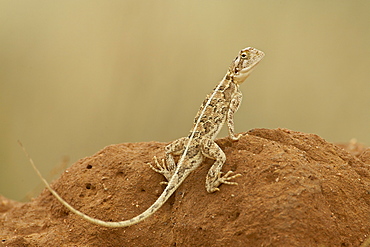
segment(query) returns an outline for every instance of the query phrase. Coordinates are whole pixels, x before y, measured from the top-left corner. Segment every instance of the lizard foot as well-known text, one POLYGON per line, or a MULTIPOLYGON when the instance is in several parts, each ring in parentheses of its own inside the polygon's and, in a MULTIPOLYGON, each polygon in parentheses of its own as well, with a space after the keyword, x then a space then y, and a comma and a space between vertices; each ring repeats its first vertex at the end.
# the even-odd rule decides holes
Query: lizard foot
POLYGON ((232 141, 237 141, 244 135, 242 134, 238 134, 236 137, 233 133, 232 135, 230 134, 229 136, 232 141))
POLYGON ((218 173, 217 179, 212 182, 208 181, 207 180, 206 186, 207 192, 211 193, 221 190, 218 188, 223 182, 223 184, 234 185, 238 185, 238 183, 236 182, 228 181, 230 180, 243 175, 240 174, 230 175, 234 172, 232 171, 228 171, 225 175, 221 176, 222 174, 222 172, 218 173))
MULTIPOLYGON (((158 173, 162 174, 166 179, 168 181, 170 180, 174 172, 169 169, 168 168, 165 163, 165 161, 163 158, 161 161, 162 164, 160 164, 156 156, 153 157, 153 158, 155 165, 154 167, 151 163, 148 163, 151 169, 158 173)), ((163 181, 159 183, 162 184, 168 184, 168 182, 163 182, 163 181)))

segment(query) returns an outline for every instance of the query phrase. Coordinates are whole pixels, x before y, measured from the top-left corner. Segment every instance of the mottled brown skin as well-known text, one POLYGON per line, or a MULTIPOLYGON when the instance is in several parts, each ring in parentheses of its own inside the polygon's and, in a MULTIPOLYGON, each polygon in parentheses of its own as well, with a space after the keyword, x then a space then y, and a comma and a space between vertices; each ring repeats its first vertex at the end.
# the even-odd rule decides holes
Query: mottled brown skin
POLYGON ((239 86, 249 75, 254 68, 261 60, 264 56, 263 52, 251 47, 249 47, 240 51, 238 55, 233 61, 223 79, 206 98, 203 102, 194 120, 194 124, 188 136, 174 141, 165 147, 165 160, 160 164, 155 156, 154 159, 154 165, 149 164, 152 169, 161 174, 166 178, 168 182, 161 182, 168 185, 158 199, 145 211, 139 215, 131 219, 118 222, 108 222, 93 218, 75 209, 55 192, 42 177, 30 158, 30 162, 46 186, 57 199, 71 211, 89 222, 106 227, 126 227, 137 223, 150 216, 161 207, 176 190, 190 173, 195 169, 201 165, 205 158, 209 158, 215 160, 206 177, 206 190, 210 193, 218 191, 221 184, 237 185, 237 183, 229 181, 241 175, 229 171, 222 176, 221 170, 226 158, 225 154, 214 141, 214 140, 226 121, 230 138, 235 141, 239 139, 241 135, 236 136, 234 130, 233 115, 238 110, 242 97, 239 86), (181 157, 176 165, 174 158, 177 154, 181 157))
POLYGON ((181 178, 186 176, 203 162, 204 158, 209 158, 215 160, 207 175, 206 182, 206 190, 210 193, 220 190, 218 188, 221 183, 236 185, 237 183, 228 181, 240 175, 238 174, 231 176, 231 170, 221 177, 221 169, 226 159, 225 154, 214 141, 226 120, 229 132, 229 137, 233 140, 237 140, 241 137, 234 134, 234 128, 233 115, 238 109, 242 99, 242 94, 238 86, 248 77, 250 73, 263 57, 264 53, 254 48, 247 48, 240 51, 239 55, 235 59, 230 66, 228 71, 224 78, 204 100, 194 120, 193 127, 187 137, 181 138, 173 142, 166 147, 166 158, 167 168, 162 161, 162 166, 155 160, 158 168, 152 168, 156 171, 164 175, 169 182, 173 174, 176 173, 176 165, 172 155, 182 155, 179 163, 177 167, 181 164, 178 172, 182 174, 181 178))

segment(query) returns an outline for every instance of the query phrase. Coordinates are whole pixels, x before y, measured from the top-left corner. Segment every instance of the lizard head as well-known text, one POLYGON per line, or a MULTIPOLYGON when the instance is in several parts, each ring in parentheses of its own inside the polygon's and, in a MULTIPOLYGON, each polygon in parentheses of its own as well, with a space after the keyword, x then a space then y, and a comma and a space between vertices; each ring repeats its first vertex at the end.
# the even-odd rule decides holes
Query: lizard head
POLYGON ((230 66, 226 75, 225 78, 232 81, 237 84, 240 84, 244 82, 244 81, 249 75, 255 67, 262 59, 264 56, 264 52, 263 52, 252 47, 248 47, 246 48, 241 50, 238 55, 233 61, 230 66))

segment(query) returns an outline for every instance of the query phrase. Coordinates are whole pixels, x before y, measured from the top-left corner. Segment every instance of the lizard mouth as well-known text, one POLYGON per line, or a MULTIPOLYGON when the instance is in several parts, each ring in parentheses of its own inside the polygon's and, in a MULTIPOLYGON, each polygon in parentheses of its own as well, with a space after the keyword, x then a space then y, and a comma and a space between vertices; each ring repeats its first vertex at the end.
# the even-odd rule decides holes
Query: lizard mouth
POLYGON ((255 68, 257 64, 261 61, 262 57, 257 61, 255 61, 252 65, 242 69, 241 70, 237 68, 236 70, 235 68, 234 82, 238 84, 240 84, 244 82, 247 77, 249 77, 249 76, 255 68))
POLYGON ((250 47, 243 49, 237 58, 234 62, 235 64, 234 71, 234 82, 238 84, 239 84, 243 83, 245 79, 249 76, 256 66, 261 61, 265 54, 261 51, 251 47, 250 47))

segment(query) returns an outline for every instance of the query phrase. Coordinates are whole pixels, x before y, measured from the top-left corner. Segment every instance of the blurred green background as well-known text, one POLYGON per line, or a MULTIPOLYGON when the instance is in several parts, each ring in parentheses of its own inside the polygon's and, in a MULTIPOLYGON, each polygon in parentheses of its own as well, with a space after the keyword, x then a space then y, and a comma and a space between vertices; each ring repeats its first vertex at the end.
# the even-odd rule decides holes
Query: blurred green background
MULTIPOLYGON (((241 87, 244 96, 243 103, 235 118, 237 132, 243 132, 253 128, 288 128, 293 130, 317 134, 331 142, 348 142, 352 137, 370 146, 370 1, 337 0, 327 1, 145 1, 52 1, 46 0, 18 1, 0 1, 0 139, 0 194, 12 199, 24 200, 27 194, 35 197, 43 188, 17 143, 19 138, 49 181, 57 178, 63 169, 79 159, 93 154, 107 145, 126 142, 170 141, 188 134, 195 114, 203 99, 226 73, 227 68, 240 49, 251 45, 266 52, 265 58, 241 87)), ((220 137, 228 134, 223 130, 220 137)))

